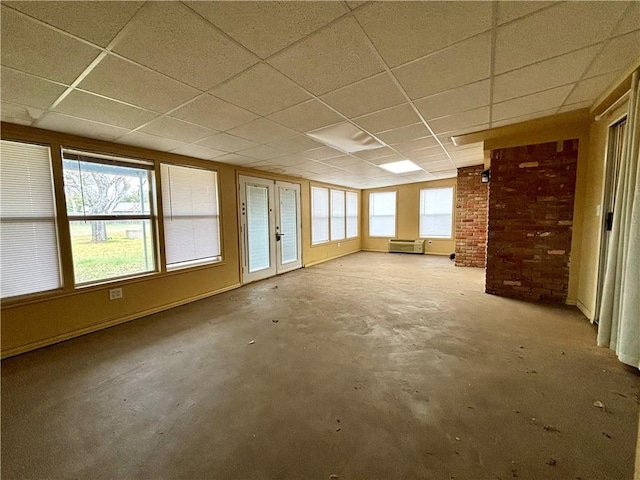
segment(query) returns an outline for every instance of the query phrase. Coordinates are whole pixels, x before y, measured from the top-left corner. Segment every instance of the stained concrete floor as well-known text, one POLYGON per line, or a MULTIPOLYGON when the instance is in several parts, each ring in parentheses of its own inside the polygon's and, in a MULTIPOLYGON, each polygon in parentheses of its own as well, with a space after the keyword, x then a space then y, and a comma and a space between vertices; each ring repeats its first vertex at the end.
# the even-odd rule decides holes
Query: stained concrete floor
POLYGON ((639 372, 621 365, 609 350, 595 347, 595 330, 576 309, 526 303, 483 294, 483 270, 454 267, 447 257, 358 253, 4 361, 2 365, 2 478, 43 478, 328 479, 335 474, 340 479, 510 479, 627 479, 633 476, 640 389, 639 372), (595 401, 604 402, 605 410, 593 406, 595 401))

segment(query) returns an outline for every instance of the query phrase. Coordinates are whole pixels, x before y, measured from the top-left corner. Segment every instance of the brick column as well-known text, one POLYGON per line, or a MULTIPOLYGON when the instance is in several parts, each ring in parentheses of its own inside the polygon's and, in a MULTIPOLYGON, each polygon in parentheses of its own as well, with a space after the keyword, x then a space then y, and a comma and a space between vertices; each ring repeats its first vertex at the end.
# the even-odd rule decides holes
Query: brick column
POLYGON ((456 195, 455 240, 456 266, 479 267, 485 268, 486 263, 488 203, 488 184, 481 182, 481 173, 484 169, 484 165, 458 168, 456 195))

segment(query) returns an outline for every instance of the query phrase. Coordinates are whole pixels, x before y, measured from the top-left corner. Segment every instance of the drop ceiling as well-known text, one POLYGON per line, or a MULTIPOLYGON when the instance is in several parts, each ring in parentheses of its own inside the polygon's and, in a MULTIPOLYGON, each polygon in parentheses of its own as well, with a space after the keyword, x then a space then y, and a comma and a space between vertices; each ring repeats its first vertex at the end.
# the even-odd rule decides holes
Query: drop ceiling
POLYGON ((3 1, 2 6, 2 120, 52 130, 358 188, 366 188, 453 177, 457 168, 483 163, 482 144, 454 147, 450 137, 590 106, 625 69, 640 57, 640 2, 193 2, 127 1, 25 2, 3 1), (382 143, 381 147, 349 154, 306 135, 324 127, 347 123, 382 143), (409 159, 422 168, 414 173, 392 174, 377 165, 409 159))

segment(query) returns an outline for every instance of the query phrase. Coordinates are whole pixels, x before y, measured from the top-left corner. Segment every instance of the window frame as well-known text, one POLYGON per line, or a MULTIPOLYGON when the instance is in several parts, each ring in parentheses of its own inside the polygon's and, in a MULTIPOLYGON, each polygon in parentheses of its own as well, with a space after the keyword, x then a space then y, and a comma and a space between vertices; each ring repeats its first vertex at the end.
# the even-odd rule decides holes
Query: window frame
POLYGON ((418 204, 418 238, 424 239, 445 240, 454 240, 455 220, 455 208, 456 196, 455 187, 453 186, 428 187, 419 189, 418 204), (430 191, 433 190, 451 190, 450 218, 451 220, 451 227, 449 232, 449 236, 443 236, 423 235, 422 218, 424 215, 422 210, 423 202, 423 192, 430 191))
POLYGON ((346 239, 346 190, 330 188, 329 191, 330 206, 329 211, 329 236, 331 242, 336 242, 341 241, 346 239), (334 193, 340 195, 342 199, 342 203, 343 211, 342 216, 334 216, 334 193), (342 237, 334 236, 334 231, 333 226, 334 222, 341 220, 342 226, 342 237))
POLYGON ((392 190, 385 190, 381 191, 369 192, 368 205, 368 234, 370 238, 396 238, 398 229, 397 227, 398 215, 398 192, 396 188, 392 190), (373 205, 372 196, 378 194, 383 194, 386 193, 394 193, 394 230, 393 235, 373 235, 371 232, 371 223, 372 211, 373 205))
POLYGON ((360 208, 359 192, 342 187, 310 184, 310 209, 311 231, 311 248, 321 245, 335 244, 359 238, 360 234, 360 208), (313 226, 314 214, 314 200, 313 189, 327 190, 327 206, 328 210, 327 225, 328 239, 314 242, 313 234, 314 234, 313 226), (341 192, 344 200, 344 214, 342 217, 342 223, 344 227, 344 236, 340 238, 333 237, 333 230, 332 226, 333 216, 333 192, 341 192), (348 195, 355 195, 356 199, 356 210, 355 214, 356 224, 356 235, 348 236, 348 221, 347 202, 348 195))
MULTIPOLYGON (((330 207, 330 187, 325 187, 310 185, 310 189, 311 229, 311 245, 314 246, 326 244, 331 242, 331 237, 330 220, 331 216, 330 207), (314 196, 314 189, 319 190, 325 190, 327 195, 326 207, 327 211, 326 224, 327 238, 319 240, 314 240, 314 227, 315 211, 314 207, 315 203, 314 196)), ((316 217, 319 218, 324 218, 322 217, 316 217)))
POLYGON ((360 205, 359 196, 357 192, 351 191, 345 191, 345 223, 346 221, 345 230, 345 237, 347 240, 357 238, 359 237, 360 229, 360 205), (348 221, 350 217, 349 212, 349 200, 348 202, 349 195, 355 196, 355 235, 349 236, 349 223, 348 221))

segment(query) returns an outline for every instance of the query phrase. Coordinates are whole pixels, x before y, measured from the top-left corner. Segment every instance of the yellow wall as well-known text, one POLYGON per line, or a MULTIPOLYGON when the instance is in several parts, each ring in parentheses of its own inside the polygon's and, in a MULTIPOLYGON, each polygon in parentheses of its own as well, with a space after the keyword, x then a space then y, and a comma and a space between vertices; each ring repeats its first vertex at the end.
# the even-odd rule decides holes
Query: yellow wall
MULTIPOLYGON (((420 190, 425 188, 454 187, 454 202, 455 198, 456 178, 439 180, 407 184, 389 187, 362 190, 361 224, 362 240, 362 249, 374 251, 388 251, 388 238, 372 237, 368 236, 369 228, 368 216, 369 208, 369 192, 396 191, 396 238, 407 239, 419 239, 419 208, 420 190)), ((452 239, 425 239, 425 253, 434 254, 449 255, 455 251, 455 242, 452 231, 452 239)), ((452 204, 454 215, 453 225, 455 225, 455 209, 452 204)))
MULTIPOLYGON (((2 357, 6 357, 150 314, 240 286, 240 259, 237 184, 238 171, 232 166, 188 157, 111 143, 10 124, 2 123, 2 139, 19 140, 51 145, 52 152, 59 151, 61 145, 84 150, 213 168, 217 170, 219 175, 223 261, 214 265, 202 266, 171 272, 161 272, 131 279, 76 289, 67 282, 63 290, 19 300, 2 302, 1 340, 2 357), (123 299, 112 301, 108 300, 108 290, 116 285, 123 288, 123 299)), ((310 181, 245 169, 241 173, 266 178, 279 179, 301 184, 301 201, 303 264, 309 265, 360 250, 360 238, 314 246, 310 245, 310 181)), ((61 254, 63 262, 71 257, 67 246, 61 241, 61 254)), ((62 211, 58 203, 59 218, 62 211)))

